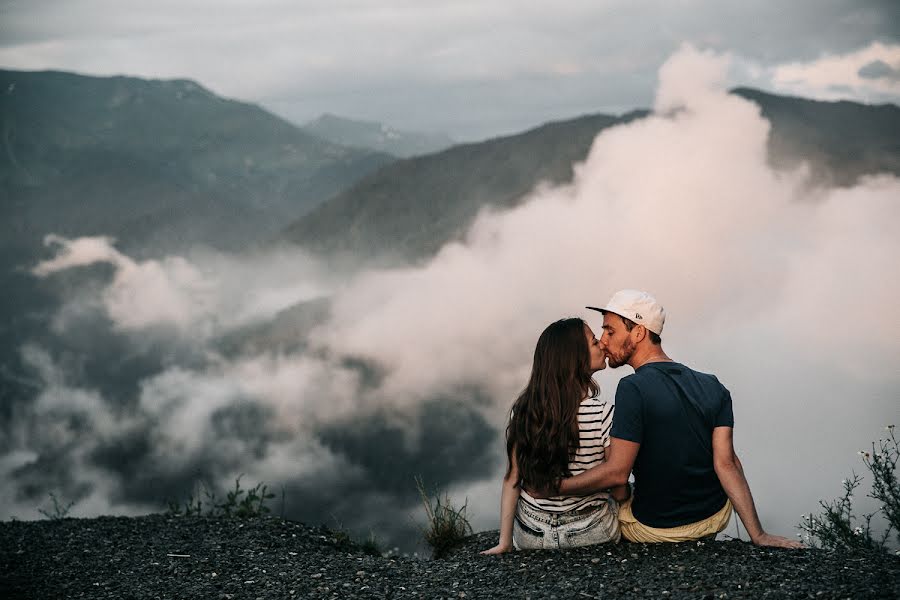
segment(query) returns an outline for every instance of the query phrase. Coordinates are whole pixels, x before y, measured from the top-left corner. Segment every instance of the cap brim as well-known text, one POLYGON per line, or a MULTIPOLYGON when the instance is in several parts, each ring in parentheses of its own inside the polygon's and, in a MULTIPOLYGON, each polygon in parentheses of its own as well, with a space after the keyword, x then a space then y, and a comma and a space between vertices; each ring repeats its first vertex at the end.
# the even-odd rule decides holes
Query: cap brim
POLYGON ((595 307, 589 306, 584 307, 591 310, 594 310, 602 313, 606 312, 606 309, 595 307))

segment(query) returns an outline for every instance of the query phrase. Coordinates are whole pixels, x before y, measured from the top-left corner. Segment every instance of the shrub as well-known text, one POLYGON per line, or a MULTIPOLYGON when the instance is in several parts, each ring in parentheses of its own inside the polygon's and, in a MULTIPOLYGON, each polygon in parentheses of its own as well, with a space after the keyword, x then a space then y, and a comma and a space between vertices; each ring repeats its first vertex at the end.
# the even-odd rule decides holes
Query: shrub
POLYGON ((360 551, 367 555, 379 557, 384 555, 381 545, 374 533, 370 531, 369 537, 361 541, 356 541, 337 519, 333 517, 337 527, 332 527, 325 525, 320 526, 321 531, 326 535, 325 539, 333 545, 337 550, 348 552, 360 551))
POLYGON ((900 443, 895 436, 893 424, 886 428, 890 437, 872 443, 872 452, 860 451, 863 462, 873 479, 872 491, 868 496, 880 502, 880 508, 874 513, 864 514, 859 520, 854 514, 852 507, 854 493, 863 479, 854 473, 851 478, 843 480, 844 492, 840 498, 829 502, 820 501, 821 513, 802 516, 799 526, 808 544, 831 549, 847 548, 884 550, 892 530, 900 543, 900 485, 897 478, 896 469, 900 453, 900 443), (887 522, 887 528, 879 540, 872 536, 871 521, 877 513, 882 513, 887 522))
POLYGON ((420 478, 415 478, 416 485, 424 506, 429 525, 423 529, 424 539, 432 549, 434 558, 441 558, 446 555, 448 551, 458 544, 468 535, 472 534, 472 529, 466 517, 467 501, 458 509, 454 508, 446 494, 442 496, 436 491, 433 498, 427 493, 424 483, 420 478))
POLYGON ((889 439, 880 439, 877 449, 873 441, 871 455, 867 452, 863 452, 863 461, 873 476, 872 493, 868 495, 881 503, 881 511, 895 533, 898 544, 900 544, 900 484, 897 479, 896 470, 900 454, 900 443, 895 436, 893 424, 887 427, 889 434, 889 439))
POLYGON ((374 532, 370 532, 369 536, 359 544, 361 550, 366 554, 372 556, 382 556, 384 553, 380 542, 374 532))

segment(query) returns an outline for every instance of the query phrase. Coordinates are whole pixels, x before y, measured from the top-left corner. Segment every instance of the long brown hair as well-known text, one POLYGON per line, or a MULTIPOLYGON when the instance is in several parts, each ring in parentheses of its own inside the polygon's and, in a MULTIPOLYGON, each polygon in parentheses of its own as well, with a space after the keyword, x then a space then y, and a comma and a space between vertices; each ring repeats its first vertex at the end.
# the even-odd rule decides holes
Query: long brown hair
POLYGON ((556 492, 562 478, 572 475, 568 468, 570 456, 579 448, 579 428, 577 418, 580 404, 587 394, 596 395, 600 388, 593 379, 590 364, 590 353, 586 337, 584 321, 576 317, 555 321, 542 332, 536 345, 532 370, 528 384, 514 403, 506 433, 509 464, 507 477, 511 469, 512 453, 515 452, 519 478, 515 485, 537 490, 556 492))

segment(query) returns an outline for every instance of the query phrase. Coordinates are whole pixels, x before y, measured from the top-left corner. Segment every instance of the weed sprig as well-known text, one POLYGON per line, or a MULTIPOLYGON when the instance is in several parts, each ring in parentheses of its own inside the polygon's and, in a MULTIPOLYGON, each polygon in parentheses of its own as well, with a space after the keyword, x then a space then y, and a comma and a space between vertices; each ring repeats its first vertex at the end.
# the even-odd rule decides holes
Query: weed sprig
POLYGON ((75 504, 74 501, 64 505, 59 501, 54 493, 51 492, 48 494, 51 499, 53 504, 53 510, 49 511, 41 508, 37 511, 50 520, 59 520, 67 517, 73 505, 75 504))

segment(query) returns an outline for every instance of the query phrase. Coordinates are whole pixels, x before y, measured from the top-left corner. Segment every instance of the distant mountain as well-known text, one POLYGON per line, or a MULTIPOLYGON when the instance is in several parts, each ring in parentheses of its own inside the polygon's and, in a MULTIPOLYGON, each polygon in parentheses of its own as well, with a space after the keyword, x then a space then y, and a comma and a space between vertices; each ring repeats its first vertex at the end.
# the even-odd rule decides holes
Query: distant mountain
POLYGON ((325 140, 346 146, 371 149, 404 158, 436 152, 452 146, 455 142, 448 136, 441 133, 426 133, 397 130, 382 123, 348 119, 327 113, 304 125, 304 130, 325 140))
MULTIPOLYGON (((323 254, 343 255, 350 264, 381 263, 397 260, 415 261, 431 256, 448 241, 462 236, 483 206, 507 207, 516 205, 540 181, 558 183, 572 180, 572 164, 585 159, 595 136, 606 127, 648 115, 647 111, 636 111, 622 117, 595 115, 545 125, 518 135, 454 147, 437 154, 395 162, 365 178, 293 223, 283 234, 288 240, 323 254)), ((791 168, 803 160, 809 163, 815 180, 832 185, 849 185, 863 174, 881 172, 900 174, 900 108, 892 105, 872 106, 849 102, 823 102, 774 95, 742 87, 732 92, 757 103, 772 126, 769 147, 770 163, 779 168, 791 168)))
POLYGON ((483 206, 513 206, 540 181, 556 183, 571 180, 573 164, 584 159, 596 134, 604 128, 644 116, 646 112, 637 112, 621 117, 597 115, 544 125, 521 134, 453 147, 439 153, 395 162, 365 178, 292 224, 284 233, 287 239, 321 253, 350 255, 359 261, 386 259, 412 260, 433 254, 450 239, 461 236, 483 206))
MULTIPOLYGON (((108 270, 98 267, 39 281, 26 270, 50 254, 41 241, 50 232, 70 237, 101 234, 116 237, 118 247, 133 257, 181 254, 195 243, 236 252, 267 242, 287 224, 368 173, 396 159, 389 155, 365 149, 348 148, 317 138, 253 105, 224 99, 188 80, 150 81, 127 77, 87 77, 63 72, 21 72, 0 70, 0 423, 35 391, 32 384, 22 378, 20 345, 26 341, 37 342, 77 357, 91 356, 91 362, 125 387, 136 385, 135 359, 116 338, 98 339, 103 328, 85 335, 81 346, 69 348, 52 334, 51 319, 75 278, 91 272, 101 279, 108 270)), ((0 430, 0 439, 11 439, 6 431, 0 430)))
POLYGON ((793 167, 803 160, 809 164, 814 179, 824 184, 844 186, 852 185, 861 175, 882 172, 900 174, 900 107, 891 104, 869 105, 846 101, 828 102, 776 95, 749 88, 737 88, 731 92, 759 104, 763 115, 772 123, 772 132, 769 142, 770 162, 779 167, 793 167))
POLYGON ((72 236, 101 233, 117 236, 125 248, 147 253, 175 252, 197 242, 225 249, 239 249, 271 236, 285 221, 296 218, 362 176, 392 161, 393 157, 369 150, 348 148, 319 139, 256 106, 219 97, 189 80, 151 81, 127 77, 88 77, 68 73, 0 71, 0 196, 0 217, 5 225, 0 247, 27 247, 26 256, 47 232, 72 236))

